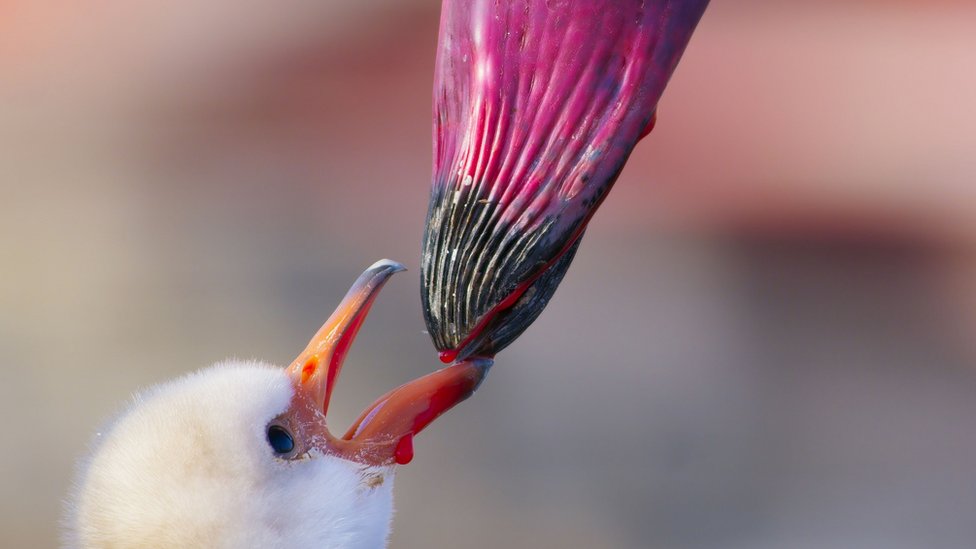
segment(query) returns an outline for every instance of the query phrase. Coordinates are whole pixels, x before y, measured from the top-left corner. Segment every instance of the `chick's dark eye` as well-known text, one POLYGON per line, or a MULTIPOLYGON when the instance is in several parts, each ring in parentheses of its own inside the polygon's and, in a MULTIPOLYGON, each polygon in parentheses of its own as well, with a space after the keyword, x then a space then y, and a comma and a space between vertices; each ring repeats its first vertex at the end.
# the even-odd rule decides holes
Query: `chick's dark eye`
POLYGON ((268 426, 267 433, 267 439, 269 444, 277 454, 287 454, 293 450, 295 446, 294 440, 291 434, 283 427, 276 425, 268 426))

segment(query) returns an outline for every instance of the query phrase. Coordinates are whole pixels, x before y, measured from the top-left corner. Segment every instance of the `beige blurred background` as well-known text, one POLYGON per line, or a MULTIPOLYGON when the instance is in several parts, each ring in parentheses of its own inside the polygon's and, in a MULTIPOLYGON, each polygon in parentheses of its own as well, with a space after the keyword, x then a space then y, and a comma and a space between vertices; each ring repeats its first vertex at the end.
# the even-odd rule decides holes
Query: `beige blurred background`
MULTIPOLYGON (((661 104, 657 129, 639 147, 588 233, 577 260, 547 312, 500 360, 479 393, 417 440, 417 460, 399 474, 393 547, 778 548, 969 548, 976 544, 976 99, 976 5, 970 2, 904 0, 788 1, 737 0, 711 5, 661 104)), ((0 405, 4 421, 0 443, 0 547, 35 548, 56 546, 61 501, 90 435, 135 389, 234 355, 285 363, 299 351, 364 266, 383 256, 412 267, 387 286, 349 359, 330 420, 344 426, 378 394, 438 366, 421 320, 417 267, 430 173, 430 92, 439 7, 436 1, 348 0, 160 0, 84 2, 5 1, 0 4, 0 405)))

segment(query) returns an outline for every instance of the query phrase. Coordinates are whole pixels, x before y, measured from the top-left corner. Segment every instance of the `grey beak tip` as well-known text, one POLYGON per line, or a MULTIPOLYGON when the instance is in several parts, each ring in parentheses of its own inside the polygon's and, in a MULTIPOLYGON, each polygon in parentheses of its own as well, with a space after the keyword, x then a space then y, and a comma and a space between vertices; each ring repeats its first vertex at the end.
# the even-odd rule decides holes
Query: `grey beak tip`
POLYGON ((368 271, 385 271, 392 274, 408 270, 403 264, 389 259, 381 259, 369 267, 368 271))

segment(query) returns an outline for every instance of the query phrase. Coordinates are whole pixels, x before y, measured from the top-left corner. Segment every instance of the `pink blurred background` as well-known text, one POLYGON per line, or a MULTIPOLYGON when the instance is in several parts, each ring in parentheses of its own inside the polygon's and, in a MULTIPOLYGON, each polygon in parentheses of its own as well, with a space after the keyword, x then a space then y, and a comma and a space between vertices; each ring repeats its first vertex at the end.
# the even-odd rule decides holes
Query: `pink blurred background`
MULTIPOLYGON (((500 360, 478 394, 418 438, 416 461, 399 473, 393 547, 782 548, 966 548, 976 543, 976 325, 976 5, 961 1, 739 1, 710 6, 661 104, 657 129, 641 144, 590 229, 571 271, 546 313, 500 360)), ((285 363, 298 353, 361 269, 382 256, 412 267, 386 288, 349 359, 330 420, 342 427, 381 392, 438 366, 420 314, 417 266, 430 174, 430 94, 439 7, 437 1, 287 0, 271 3, 219 0, 68 3, 9 0, 0 5, 0 406, 6 421, 0 443, 0 547, 55 547, 62 500, 91 433, 136 389, 233 355, 285 363)))

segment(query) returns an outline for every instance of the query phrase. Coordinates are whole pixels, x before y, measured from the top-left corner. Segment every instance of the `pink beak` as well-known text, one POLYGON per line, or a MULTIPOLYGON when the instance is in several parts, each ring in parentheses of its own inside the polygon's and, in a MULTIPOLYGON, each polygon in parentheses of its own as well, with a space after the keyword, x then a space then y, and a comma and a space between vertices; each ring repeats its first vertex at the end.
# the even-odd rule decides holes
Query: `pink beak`
POLYGON ((474 358, 457 363, 407 383, 387 393, 368 407, 341 439, 332 435, 325 425, 325 415, 346 354, 378 293, 390 276, 405 269, 401 264, 387 260, 381 260, 370 267, 358 278, 336 310, 315 335, 304 351, 286 369, 295 386, 295 396, 286 420, 302 432, 303 437, 311 445, 326 453, 369 465, 406 464, 413 458, 413 437, 439 416, 470 396, 484 378, 491 364, 489 359, 474 358))

